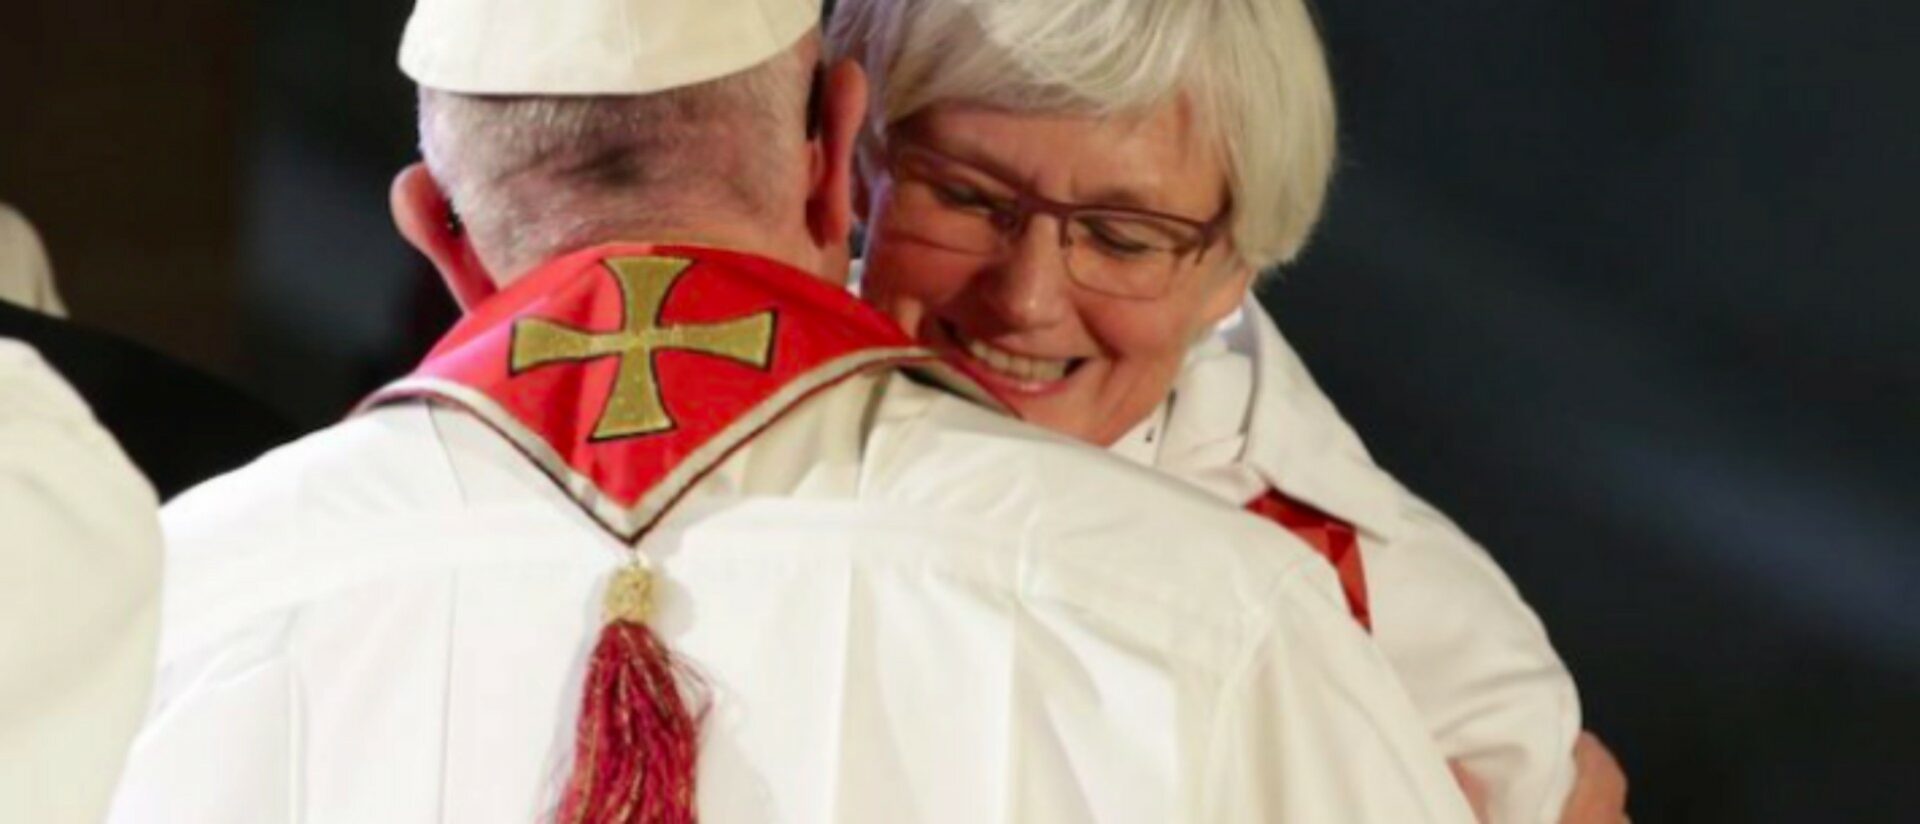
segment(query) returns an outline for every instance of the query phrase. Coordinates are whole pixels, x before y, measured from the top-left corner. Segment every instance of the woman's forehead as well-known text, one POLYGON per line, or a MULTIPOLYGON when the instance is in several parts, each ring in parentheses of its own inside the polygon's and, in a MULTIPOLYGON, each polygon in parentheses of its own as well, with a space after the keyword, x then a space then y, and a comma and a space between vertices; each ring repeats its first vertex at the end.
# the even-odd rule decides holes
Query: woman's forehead
POLYGON ((1146 208, 1186 205, 1209 213, 1225 195, 1225 170, 1197 127, 1191 108, 1175 100, 1142 110, 1106 114, 1027 112, 968 102, 942 102, 894 125, 895 136, 936 150, 1010 182, 1034 188, 1045 195, 1074 201, 1146 208))

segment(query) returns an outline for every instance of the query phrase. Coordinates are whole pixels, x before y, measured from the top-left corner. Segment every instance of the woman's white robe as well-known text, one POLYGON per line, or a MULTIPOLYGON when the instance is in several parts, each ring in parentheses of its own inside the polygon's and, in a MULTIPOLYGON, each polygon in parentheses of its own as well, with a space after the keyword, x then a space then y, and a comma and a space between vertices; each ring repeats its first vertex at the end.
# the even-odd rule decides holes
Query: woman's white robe
POLYGON ((1114 446, 1114 451, 1194 484, 1227 501, 1243 505, 1271 488, 1356 527, 1375 639, 1401 678, 1443 753, 1489 785, 1494 823, 1556 822, 1573 779, 1571 748, 1582 723, 1575 685, 1534 613, 1486 552, 1449 520, 1378 467, 1256 300, 1250 299, 1237 315, 1191 352, 1167 404, 1114 446))

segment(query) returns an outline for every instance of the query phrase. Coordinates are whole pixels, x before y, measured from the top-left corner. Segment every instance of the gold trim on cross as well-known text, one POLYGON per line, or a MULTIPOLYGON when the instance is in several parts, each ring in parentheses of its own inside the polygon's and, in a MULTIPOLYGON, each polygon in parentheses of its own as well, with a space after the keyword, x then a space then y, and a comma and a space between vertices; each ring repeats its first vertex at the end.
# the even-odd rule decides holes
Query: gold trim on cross
POLYGON ((542 318, 522 318, 513 324, 510 364, 512 374, 556 363, 589 361, 616 356, 619 360, 613 388, 593 434, 594 441, 652 434, 673 429, 675 423, 664 407, 653 362, 654 353, 665 350, 681 350, 725 358, 764 370, 772 355, 775 312, 770 310, 726 322, 661 325, 659 315, 667 296, 692 262, 684 259, 645 256, 610 259, 604 262, 622 293, 624 314, 621 328, 606 333, 577 328, 542 318))

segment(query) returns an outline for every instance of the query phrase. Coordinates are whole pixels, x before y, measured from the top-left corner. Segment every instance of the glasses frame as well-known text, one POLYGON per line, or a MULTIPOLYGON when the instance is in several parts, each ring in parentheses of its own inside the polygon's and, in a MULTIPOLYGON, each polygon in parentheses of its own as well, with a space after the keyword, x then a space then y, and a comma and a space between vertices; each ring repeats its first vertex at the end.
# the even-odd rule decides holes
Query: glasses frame
POLYGON ((1057 225, 1057 242, 1065 269, 1074 283, 1095 292, 1117 298, 1151 300, 1166 296, 1177 278, 1169 277, 1156 294, 1141 295, 1112 291, 1082 280, 1070 263, 1070 250, 1073 244, 1069 231, 1075 217, 1084 214, 1107 214, 1166 221, 1184 226, 1196 232, 1198 238, 1186 249, 1166 250, 1174 256, 1176 271, 1191 258, 1197 260, 1213 247, 1232 212, 1230 199, 1213 218, 1203 221, 1158 211, 1127 206, 1075 203, 1050 199, 965 161, 922 144, 894 141, 886 148, 890 174, 899 175, 898 163, 903 152, 922 155, 942 166, 956 167, 993 181, 1012 193, 1011 210, 1004 219, 997 209, 987 218, 1005 241, 1020 237, 1036 214, 1053 217, 1057 225))

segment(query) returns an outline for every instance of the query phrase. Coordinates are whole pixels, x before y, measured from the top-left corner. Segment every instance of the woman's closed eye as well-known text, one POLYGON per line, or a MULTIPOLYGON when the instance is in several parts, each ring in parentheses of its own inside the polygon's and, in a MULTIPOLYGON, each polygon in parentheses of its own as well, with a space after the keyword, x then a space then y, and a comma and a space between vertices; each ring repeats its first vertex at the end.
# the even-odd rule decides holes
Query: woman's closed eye
POLYGON ((1101 252, 1117 257, 1128 258, 1144 256, 1160 250, 1162 245, 1145 236, 1147 230, 1107 218, 1087 216, 1076 221, 1086 235, 1101 252))

